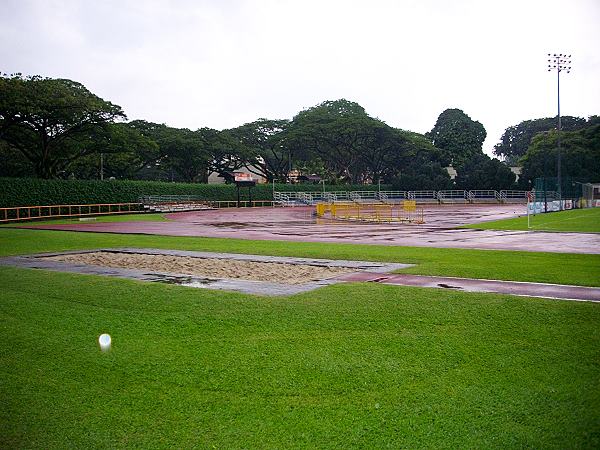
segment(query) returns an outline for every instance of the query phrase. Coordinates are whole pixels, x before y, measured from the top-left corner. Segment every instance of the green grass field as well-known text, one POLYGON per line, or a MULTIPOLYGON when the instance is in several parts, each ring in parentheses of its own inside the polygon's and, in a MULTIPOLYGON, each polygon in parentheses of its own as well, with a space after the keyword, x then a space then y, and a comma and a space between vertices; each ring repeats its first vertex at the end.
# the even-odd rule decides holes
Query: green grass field
POLYGON ((525 230, 567 232, 587 232, 600 233, 600 208, 590 208, 540 214, 530 216, 530 225, 529 229, 527 216, 509 219, 472 224, 463 226, 462 228, 489 229, 496 230, 525 230))
MULTIPOLYGON (((1 267, 0 272, 0 356, 1 448, 86 448, 90 447, 199 448, 418 448, 599 448, 600 438, 600 305, 584 303, 369 284, 342 284, 291 297, 263 297, 110 278, 1 267), (103 332, 111 333, 114 348, 104 354, 98 349, 97 338, 103 332)), ((507 279, 600 285, 600 256, 586 255, 277 242, 82 233, 2 228, 0 232, 0 255, 8 255, 84 248, 130 246, 409 262, 418 264, 409 272, 487 278, 496 273, 507 279)))

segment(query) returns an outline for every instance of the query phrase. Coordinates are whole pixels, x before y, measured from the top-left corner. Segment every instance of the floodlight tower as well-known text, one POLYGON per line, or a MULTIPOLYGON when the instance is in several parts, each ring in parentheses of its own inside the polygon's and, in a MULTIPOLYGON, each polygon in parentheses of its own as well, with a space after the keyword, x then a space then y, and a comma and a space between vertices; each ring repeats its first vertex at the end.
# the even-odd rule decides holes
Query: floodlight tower
POLYGON ((557 162, 557 177, 559 204, 559 209, 562 210, 562 200, 561 167, 561 125, 560 102, 560 73, 563 71, 570 72, 571 68, 571 55, 562 54, 552 54, 548 53, 548 71, 550 72, 556 69, 557 75, 557 96, 558 112, 557 116, 558 120, 557 129, 557 145, 558 149, 557 162))

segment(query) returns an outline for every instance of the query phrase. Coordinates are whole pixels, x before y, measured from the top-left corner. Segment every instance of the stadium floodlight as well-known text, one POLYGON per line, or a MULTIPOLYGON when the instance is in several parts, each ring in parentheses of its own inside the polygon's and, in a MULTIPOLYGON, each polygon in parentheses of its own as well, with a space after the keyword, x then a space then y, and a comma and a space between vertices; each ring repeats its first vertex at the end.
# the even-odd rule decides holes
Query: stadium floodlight
POLYGON ((564 71, 569 74, 571 70, 571 55, 553 53, 553 54, 548 53, 548 73, 555 70, 557 73, 557 95, 558 111, 557 118, 558 122, 557 127, 557 145, 558 149, 557 156, 557 183, 559 203, 559 209, 562 210, 562 196, 561 173, 561 125, 560 102, 560 73, 564 71))

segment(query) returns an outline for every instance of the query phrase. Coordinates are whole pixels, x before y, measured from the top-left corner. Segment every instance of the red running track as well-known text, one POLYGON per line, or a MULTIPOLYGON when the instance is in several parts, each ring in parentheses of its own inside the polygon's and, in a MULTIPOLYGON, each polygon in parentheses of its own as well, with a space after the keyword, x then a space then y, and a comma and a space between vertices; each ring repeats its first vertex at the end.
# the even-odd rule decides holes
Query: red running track
POLYGON ((569 300, 600 302, 600 288, 550 284, 539 283, 473 279, 414 275, 408 274, 388 274, 361 272, 357 272, 336 277, 337 280, 348 282, 374 282, 384 284, 449 289, 470 292, 484 292, 569 300))
POLYGON ((525 205, 444 205, 442 206, 425 206, 425 225, 336 222, 317 219, 313 216, 314 207, 278 208, 236 208, 167 214, 168 222, 77 222, 61 225, 42 225, 28 224, 23 227, 30 228, 92 232, 231 238, 269 240, 348 243, 447 248, 462 248, 600 254, 600 234, 590 233, 553 233, 530 231, 500 231, 453 228, 465 224, 514 217, 524 213, 525 205))

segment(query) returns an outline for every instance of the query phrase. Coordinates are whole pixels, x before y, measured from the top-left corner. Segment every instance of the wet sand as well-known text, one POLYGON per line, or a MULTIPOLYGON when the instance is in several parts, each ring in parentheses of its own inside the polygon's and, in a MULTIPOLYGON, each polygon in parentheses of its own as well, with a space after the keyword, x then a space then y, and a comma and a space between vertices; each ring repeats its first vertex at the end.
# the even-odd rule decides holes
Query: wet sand
POLYGON ((67 254, 46 257, 42 259, 57 261, 106 267, 145 270, 153 272, 199 276, 211 278, 218 278, 237 279, 292 284, 300 284, 330 278, 344 274, 353 273, 355 269, 340 267, 327 267, 303 264, 294 264, 259 262, 228 259, 205 258, 162 255, 124 253, 113 252, 88 252, 90 253, 67 254))

